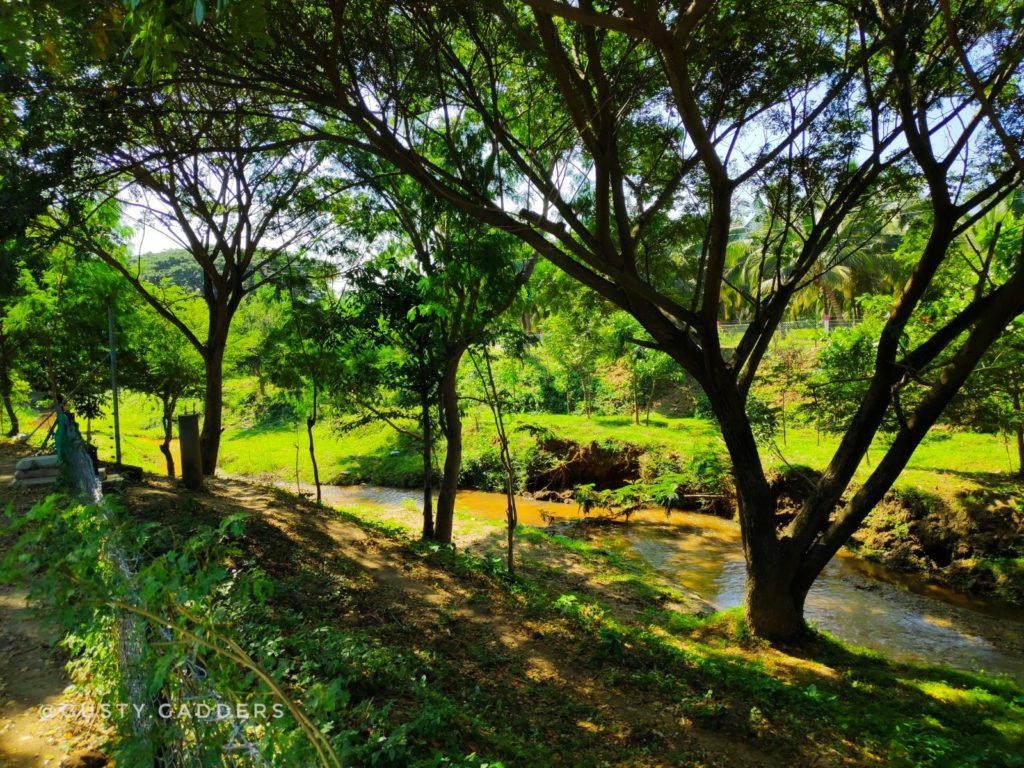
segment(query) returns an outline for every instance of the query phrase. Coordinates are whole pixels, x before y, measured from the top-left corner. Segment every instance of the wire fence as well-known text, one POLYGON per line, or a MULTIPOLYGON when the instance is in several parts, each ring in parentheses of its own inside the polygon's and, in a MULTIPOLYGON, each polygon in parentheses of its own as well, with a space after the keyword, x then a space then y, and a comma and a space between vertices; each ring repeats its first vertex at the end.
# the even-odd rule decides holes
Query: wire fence
MULTIPOLYGON (((783 334, 794 331, 801 330, 816 329, 826 333, 835 329, 852 327, 860 323, 860 318, 852 317, 850 318, 831 318, 827 321, 823 319, 805 319, 782 322, 777 327, 777 332, 783 334)), ((740 335, 749 327, 749 323, 719 323, 719 331, 724 335, 740 335)))
MULTIPOLYGON (((238 711, 232 702, 212 685, 206 669, 184 646, 175 645, 173 633, 165 625, 154 626, 141 615, 130 610, 119 610, 116 621, 118 666, 131 721, 131 738, 154 746, 153 768, 203 768, 212 764, 230 768, 271 768, 250 732, 258 726, 233 715, 238 711), (182 647, 182 652, 174 664, 171 681, 154 697, 146 692, 152 658, 146 646, 154 642, 170 647, 182 647), (212 741, 223 745, 216 760, 212 763, 207 744, 212 741), (212 730, 217 732, 217 739, 207 739, 212 730)), ((94 507, 105 519, 107 530, 115 530, 114 509, 104 498, 101 482, 91 455, 74 419, 58 406, 55 443, 58 460, 65 477, 81 501, 94 507)), ((133 586, 136 580, 137 565, 116 541, 110 541, 106 551, 109 562, 133 586)), ((132 608, 145 609, 136 589, 128 601, 132 608)))

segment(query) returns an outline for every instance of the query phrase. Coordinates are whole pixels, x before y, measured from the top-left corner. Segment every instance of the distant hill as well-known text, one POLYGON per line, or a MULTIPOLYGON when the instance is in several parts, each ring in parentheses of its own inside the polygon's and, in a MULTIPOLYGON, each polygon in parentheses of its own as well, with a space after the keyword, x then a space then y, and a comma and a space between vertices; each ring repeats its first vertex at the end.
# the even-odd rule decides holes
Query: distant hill
POLYGON ((165 280, 190 292, 201 293, 203 284, 203 277, 202 270, 186 249, 170 249, 164 251, 142 254, 140 258, 143 278, 153 283, 158 283, 165 280))
MULTIPOLYGON (((139 258, 142 278, 157 285, 165 280, 189 292, 201 294, 203 286, 203 271, 187 250, 180 248, 142 254, 139 258)), ((309 257, 298 258, 289 270, 294 273, 294 277, 301 280, 303 276, 321 273, 326 267, 325 263, 309 257)), ((271 268, 278 263, 283 263, 289 256, 281 255, 276 262, 272 262, 271 268)))

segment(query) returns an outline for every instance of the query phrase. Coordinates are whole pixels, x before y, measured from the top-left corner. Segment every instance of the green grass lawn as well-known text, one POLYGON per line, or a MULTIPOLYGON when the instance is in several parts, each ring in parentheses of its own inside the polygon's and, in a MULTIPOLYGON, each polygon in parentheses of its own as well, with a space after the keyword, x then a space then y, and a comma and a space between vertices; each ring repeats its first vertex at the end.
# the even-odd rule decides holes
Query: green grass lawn
MULTIPOLYGON (((652 417, 650 424, 635 425, 627 416, 593 416, 545 414, 515 414, 509 419, 514 452, 526 451, 534 438, 530 433, 540 428, 581 443, 629 442, 663 455, 686 457, 694 452, 716 446, 725 451, 717 425, 704 419, 652 417)), ((304 423, 255 423, 251 405, 256 391, 250 379, 234 379, 226 392, 225 428, 219 466, 229 473, 287 480, 312 481, 304 423)), ((999 436, 937 430, 920 446, 896 485, 939 495, 953 502, 973 489, 1009 480, 1007 450, 999 436)), ((370 425, 340 434, 330 419, 322 419, 315 431, 322 480, 328 481, 346 473, 351 477, 388 485, 417 486, 421 460, 417 443, 385 425, 370 425)), ((122 446, 124 461, 161 473, 165 464, 158 448, 160 440, 159 410, 154 399, 126 392, 121 401, 122 446)), ((786 462, 823 469, 838 444, 838 438, 804 426, 788 428, 785 442, 777 436, 779 454, 763 449, 765 464, 781 467, 786 462)), ((491 415, 481 406, 472 406, 464 417, 465 461, 495 448, 491 415)), ((93 441, 103 458, 113 457, 112 418, 109 414, 93 423, 93 441)), ((862 481, 885 450, 885 441, 878 440, 855 477, 862 481)), ((31 440, 37 446, 45 433, 44 427, 31 440)))

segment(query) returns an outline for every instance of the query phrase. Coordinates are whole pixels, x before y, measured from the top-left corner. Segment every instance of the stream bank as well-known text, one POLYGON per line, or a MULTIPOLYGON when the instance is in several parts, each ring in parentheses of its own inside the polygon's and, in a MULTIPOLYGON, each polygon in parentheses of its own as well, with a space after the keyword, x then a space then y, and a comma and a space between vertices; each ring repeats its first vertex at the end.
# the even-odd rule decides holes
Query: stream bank
MULTIPOLYGON (((844 553, 832 562, 813 587, 807 603, 807 616, 818 628, 834 633, 840 640, 875 650, 887 657, 905 661, 939 662, 964 669, 1007 674, 1024 682, 1024 609, 1001 601, 977 597, 844 553)), ((579 526, 580 516, 572 505, 521 498, 517 503, 521 523, 587 540, 591 545, 621 556, 640 560, 667 583, 697 597, 710 610, 728 609, 742 603, 745 573, 737 523, 711 515, 678 511, 666 516, 663 510, 644 510, 633 515, 629 523, 579 526)), ((419 496, 411 490, 361 486, 324 486, 324 502, 332 506, 365 508, 383 519, 414 528, 420 523, 419 496)), ((506 500, 502 494, 462 490, 457 497, 456 543, 463 548, 501 552, 495 545, 494 527, 504 522, 506 500)))

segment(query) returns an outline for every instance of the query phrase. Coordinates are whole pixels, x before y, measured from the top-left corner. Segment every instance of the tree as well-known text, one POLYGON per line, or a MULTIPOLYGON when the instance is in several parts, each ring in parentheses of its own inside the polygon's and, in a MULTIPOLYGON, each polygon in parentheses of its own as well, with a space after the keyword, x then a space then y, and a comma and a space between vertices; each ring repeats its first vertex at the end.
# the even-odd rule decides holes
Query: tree
MULTIPOLYGON (((296 270, 302 264, 293 265, 294 278, 285 277, 287 292, 284 285, 265 285, 253 292, 241 306, 232 326, 232 331, 228 343, 227 365, 237 373, 255 376, 260 397, 266 397, 266 388, 270 375, 265 364, 266 346, 268 339, 289 322, 290 295, 299 290, 298 300, 305 301, 316 300, 316 294, 307 295, 304 289, 309 283, 314 282, 324 275, 307 275, 296 270)), ((324 272, 320 265, 313 269, 317 272, 324 272)))
POLYGON ((965 425, 978 430, 1012 435, 1015 446, 1017 474, 1024 478, 1024 372, 1024 322, 1018 317, 1002 338, 992 347, 968 380, 952 407, 951 420, 956 424, 965 425))
POLYGON ((91 421, 102 414, 109 392, 109 379, 106 375, 109 357, 108 311, 121 314, 125 300, 119 293, 121 283, 112 271, 96 260, 78 259, 65 246, 59 245, 49 248, 39 245, 39 263, 33 268, 21 268, 17 278, 18 300, 9 307, 4 321, 5 331, 19 340, 17 369, 33 389, 47 393, 51 402, 62 402, 87 419, 87 437, 91 439, 91 421))
MULTIPOLYGON (((204 370, 203 362, 194 348, 181 333, 146 304, 136 297, 130 313, 123 317, 120 324, 123 349, 118 352, 119 374, 124 385, 136 391, 155 396, 159 400, 163 435, 160 450, 165 459, 167 477, 175 478, 175 461, 170 447, 174 436, 174 419, 179 402, 184 398, 199 397, 203 394, 204 370)), ((203 318, 198 298, 178 289, 167 289, 163 300, 174 301, 179 316, 186 319, 192 328, 201 326, 203 318), (170 294, 177 292, 179 297, 175 300, 170 294)))
POLYGON ((55 188, 75 170, 81 156, 86 155, 93 137, 76 129, 69 116, 68 99, 59 85, 63 80, 63 67, 44 51, 43 40, 54 50, 65 46, 70 54, 62 63, 75 62, 88 46, 81 44, 76 27, 82 8, 70 9, 65 15, 49 8, 42 12, 4 14, 6 34, 0 64, 0 210, 4 211, 0 219, 0 394, 12 436, 20 430, 13 399, 16 372, 32 339, 28 323, 12 323, 10 315, 35 280, 41 280, 51 251, 50 244, 41 241, 31 233, 41 217, 45 217, 53 201, 55 188), (22 278, 31 274, 32 282, 22 278))
MULTIPOLYGON (((316 111, 323 118, 309 139, 359 146, 378 155, 462 212, 517 236, 560 268, 635 317, 656 344, 698 382, 710 400, 734 465, 747 567, 746 617, 755 633, 772 639, 792 638, 804 633, 803 602, 814 579, 883 495, 988 347, 1024 306, 1024 266, 1019 265, 1002 283, 985 283, 979 296, 920 343, 905 346, 905 331, 961 233, 1020 184, 1024 169, 1020 151, 1021 3, 983 4, 917 0, 865 5, 695 2, 690 5, 537 1, 425 7, 417 3, 265 3, 266 27, 244 27, 253 44, 238 46, 238 5, 201 30, 190 67, 316 111), (919 193, 928 199, 927 230, 910 275, 880 331, 871 381, 831 461, 797 516, 781 529, 745 404, 763 356, 791 302, 842 232, 878 198, 919 193), (770 184, 777 186, 770 213, 778 247, 759 248, 763 273, 779 277, 742 296, 752 320, 734 351, 722 352, 717 327, 723 308, 727 256, 736 203, 770 184), (459 165, 468 154, 454 137, 470 131, 481 135, 507 182, 495 195, 459 165), (900 411, 900 429, 868 479, 843 501, 854 472, 891 409, 900 411), (651 236, 667 221, 679 222, 675 246, 651 236), (902 408, 900 392, 917 385, 923 388, 912 409, 902 408)), ((161 45, 159 35, 149 36, 150 53, 161 45)))
POLYGON ((561 370, 565 391, 565 412, 572 413, 574 409, 573 397, 577 392, 582 403, 582 412, 589 418, 593 412, 599 379, 598 372, 601 364, 618 355, 625 340, 617 330, 612 314, 613 307, 594 293, 557 271, 542 270, 537 299, 548 310, 538 324, 542 331, 541 338, 543 348, 554 363, 556 370, 561 370))
MULTIPOLYGON (((58 234, 71 244, 95 255, 116 270, 161 316, 178 329, 203 359, 205 368, 204 417, 200 440, 204 474, 212 474, 216 467, 222 429, 224 359, 232 322, 243 300, 260 287, 278 280, 298 257, 298 247, 314 249, 323 224, 314 191, 321 157, 309 147, 295 147, 272 118, 240 117, 241 103, 225 90, 211 87, 175 87, 162 91, 121 86, 101 95, 103 109, 124 99, 123 134, 99 157, 86 185, 108 190, 111 180, 122 183, 107 195, 122 195, 126 208, 180 243, 190 256, 207 310, 206 328, 197 331, 178 313, 173 302, 140 275, 119 247, 93 235, 92 220, 101 206, 82 204, 80 189, 69 189, 58 234)), ((251 99, 247 109, 257 108, 251 99)))
MULTIPOLYGON (((1007 327, 1004 333, 989 349, 952 403, 949 416, 954 424, 965 425, 984 431, 997 432, 1013 436, 1016 447, 1018 474, 1024 476, 1024 352, 1024 318, 1018 316, 1007 327)), ((961 260, 951 266, 945 289, 929 303, 926 311, 930 314, 929 321, 940 321, 977 295, 978 291, 991 279, 1002 281, 1014 268, 1014 263, 1021 251, 1022 217, 1014 211, 1013 200, 995 208, 965 234, 960 244, 961 260), (974 295, 965 295, 961 286, 975 284, 974 295)))
POLYGON ((433 474, 434 422, 432 411, 437 399, 443 364, 443 343, 423 301, 420 276, 393 253, 385 253, 349 272, 347 280, 351 287, 339 304, 332 324, 332 347, 345 363, 329 386, 337 396, 339 409, 355 410, 362 415, 342 427, 353 428, 372 421, 383 421, 401 434, 420 443, 422 459, 423 519, 422 537, 427 540, 436 537, 433 507, 433 474), (416 409, 420 426, 419 434, 399 425, 411 409, 416 409))
MULTIPOLYGON (((369 240, 381 243, 386 254, 386 267, 375 272, 386 284, 390 276, 383 273, 394 270, 404 275, 399 282, 416 283, 401 293, 403 306, 417 317, 413 328, 399 335, 408 340, 415 339, 416 358, 424 364, 410 380, 423 398, 436 397, 439 427, 445 439, 445 455, 437 499, 436 521, 428 525, 425 518, 424 535, 446 544, 451 542, 455 501, 462 460, 462 423, 458 382, 458 368, 468 348, 484 339, 497 319, 511 308, 532 273, 536 258, 517 241, 438 201, 416 185, 379 169, 362 174, 371 192, 353 212, 360 221, 348 221, 350 229, 360 226, 369 240)), ((425 414, 420 420, 425 428, 429 422, 425 414)), ((363 283, 362 290, 374 290, 363 283)))
POLYGON ((506 499, 506 565, 508 573, 515 573, 515 557, 514 552, 515 530, 518 524, 518 516, 516 502, 516 473, 511 454, 504 416, 502 394, 498 389, 494 375, 490 352, 486 343, 481 345, 480 355, 483 359, 482 365, 477 355, 470 350, 471 361, 484 394, 484 400, 492 415, 499 446, 499 457, 503 473, 503 482, 506 499))
POLYGON ((338 346, 332 341, 332 333, 340 324, 333 322, 340 310, 326 285, 321 285, 318 290, 306 291, 297 297, 294 285, 290 287, 290 309, 285 322, 266 335, 259 357, 266 358, 265 363, 271 381, 302 400, 308 395, 309 410, 306 422, 308 448, 313 474, 317 503, 322 502, 322 488, 315 446, 314 429, 320 419, 322 394, 328 382, 337 382, 342 378, 339 373, 340 363, 337 356, 338 346))
POLYGON ((17 435, 20 430, 18 415, 14 405, 14 373, 17 367, 18 351, 23 345, 23 339, 11 326, 7 316, 20 298, 20 289, 22 285, 17 276, 24 266, 19 254, 15 254, 16 246, 12 243, 6 243, 2 253, 4 257, 0 264, 0 395, 8 423, 7 436, 17 435))
POLYGON ((768 389, 774 396, 778 408, 783 446, 787 444, 788 413, 788 402, 790 394, 797 394, 803 389, 808 377, 807 371, 810 366, 808 351, 796 345, 783 346, 776 344, 776 348, 766 356, 762 386, 768 389))
POLYGON ((615 351, 624 366, 628 379, 629 396, 634 423, 639 425, 641 410, 645 412, 645 424, 649 426, 651 412, 659 387, 672 380, 678 373, 678 368, 668 356, 656 349, 652 349, 644 338, 643 329, 628 315, 621 314, 614 318, 614 329, 615 351))

